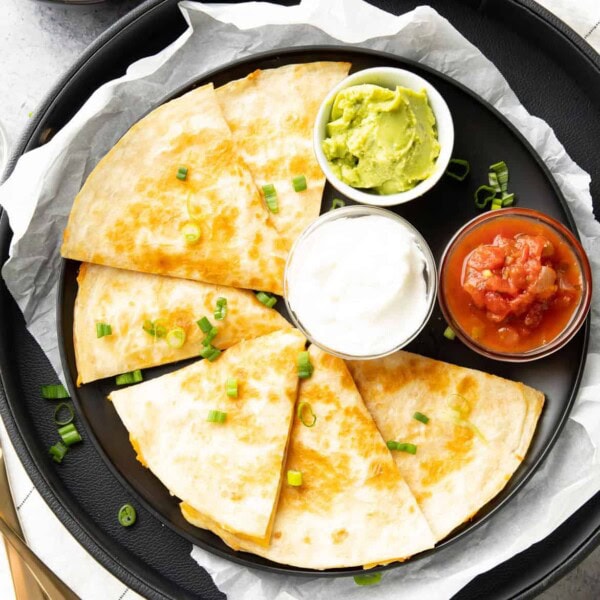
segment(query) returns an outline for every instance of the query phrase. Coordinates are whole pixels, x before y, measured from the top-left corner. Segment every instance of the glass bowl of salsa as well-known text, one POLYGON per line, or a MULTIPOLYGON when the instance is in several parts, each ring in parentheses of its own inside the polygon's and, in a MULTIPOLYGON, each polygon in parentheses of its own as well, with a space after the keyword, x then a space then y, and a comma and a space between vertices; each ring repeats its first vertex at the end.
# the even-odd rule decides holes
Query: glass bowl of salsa
POLYGON ((463 226, 450 241, 441 260, 438 296, 441 309, 450 327, 465 344, 478 353, 497 360, 523 362, 541 358, 554 352, 566 344, 582 326, 590 309, 592 282, 589 261, 580 243, 572 232, 555 219, 535 210, 518 208, 506 208, 480 215, 463 226))

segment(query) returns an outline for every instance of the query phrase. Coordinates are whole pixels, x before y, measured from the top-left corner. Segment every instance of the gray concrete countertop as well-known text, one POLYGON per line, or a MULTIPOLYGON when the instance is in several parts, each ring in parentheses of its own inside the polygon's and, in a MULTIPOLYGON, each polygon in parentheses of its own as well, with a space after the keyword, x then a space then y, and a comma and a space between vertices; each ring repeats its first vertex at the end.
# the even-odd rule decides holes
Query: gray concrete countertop
MULTIPOLYGON (((139 4, 141 0, 110 0, 103 4, 87 6, 70 6, 40 3, 33 0, 1 0, 0 15, 0 55, 4 57, 3 65, 0 71, 0 122, 6 131, 10 145, 14 145, 44 95, 93 40, 120 17, 139 4)), ((552 588, 540 596, 543 600, 594 600, 600 597, 600 547, 574 570, 552 588)), ((565 19, 565 6, 569 5, 566 15, 577 5, 580 13, 572 25, 576 30, 587 31, 589 35, 600 34, 600 28, 589 22, 598 16, 587 12, 583 5, 598 8, 597 0, 539 0, 550 10, 556 5, 558 15, 565 19)), ((7 563, 0 546, 0 598, 12 598, 12 591, 4 586, 10 585, 10 579, 6 577, 7 563)))

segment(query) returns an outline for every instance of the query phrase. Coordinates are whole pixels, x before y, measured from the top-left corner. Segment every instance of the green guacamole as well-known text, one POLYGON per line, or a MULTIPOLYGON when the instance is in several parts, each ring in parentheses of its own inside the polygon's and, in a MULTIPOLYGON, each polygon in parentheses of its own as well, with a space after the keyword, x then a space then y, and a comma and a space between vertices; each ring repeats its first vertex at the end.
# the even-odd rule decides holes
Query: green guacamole
POLYGON ((330 121, 327 125, 327 138, 321 143, 324 153, 337 177, 352 187, 361 188, 384 195, 407 191, 432 174, 440 149, 437 137, 436 121, 425 91, 417 92, 400 86, 392 90, 375 85, 365 84, 349 87, 339 92, 334 100, 330 121))

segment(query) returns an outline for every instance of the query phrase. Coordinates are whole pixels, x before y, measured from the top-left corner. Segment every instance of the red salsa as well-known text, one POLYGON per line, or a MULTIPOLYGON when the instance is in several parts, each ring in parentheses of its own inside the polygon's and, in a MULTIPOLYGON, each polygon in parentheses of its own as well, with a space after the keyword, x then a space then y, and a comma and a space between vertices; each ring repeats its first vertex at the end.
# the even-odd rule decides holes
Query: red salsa
POLYGON ((508 217, 481 224, 459 241, 448 260, 444 278, 446 303, 453 317, 466 333, 481 345, 492 350, 515 353, 525 352, 546 344, 559 335, 569 322, 580 301, 582 290, 582 276, 576 256, 570 248, 552 228, 535 220, 508 217))

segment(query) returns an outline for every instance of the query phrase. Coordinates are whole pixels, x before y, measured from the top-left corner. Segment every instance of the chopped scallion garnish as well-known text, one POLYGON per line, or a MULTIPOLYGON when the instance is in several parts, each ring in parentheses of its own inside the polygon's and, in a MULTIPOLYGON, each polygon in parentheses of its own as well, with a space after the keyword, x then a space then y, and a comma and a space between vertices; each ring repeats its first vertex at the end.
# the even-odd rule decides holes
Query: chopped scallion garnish
POLYGON ((306 190, 307 188, 307 184, 306 179, 304 175, 301 175, 297 176, 292 179, 292 183, 295 191, 297 192, 301 192, 306 190))
POLYGON ((470 163, 464 159, 452 158, 449 162, 447 170, 445 172, 446 175, 452 178, 462 182, 469 175, 470 171, 470 163))
POLYGON ((482 209, 486 207, 490 202, 492 202, 496 195, 496 189, 488 185, 480 185, 475 192, 474 196, 475 200, 475 204, 478 208, 482 209))
POLYGON ((492 203, 491 208, 491 210, 497 210, 502 208, 502 200, 500 199, 495 198, 492 203))
POLYGON ((55 424, 59 426, 63 426, 67 425, 73 421, 74 417, 74 412, 72 407, 68 403, 62 402, 55 407, 54 416, 54 420, 55 424), (60 417, 60 413, 66 410, 69 416, 62 418, 60 417))
POLYGON ((172 348, 177 349, 181 348, 184 344, 186 339, 186 335, 185 330, 181 327, 176 327, 167 332, 166 339, 168 345, 172 348))
POLYGON ((452 341, 456 338, 456 334, 452 328, 448 326, 445 330, 443 334, 445 338, 452 341))
POLYGON ((401 442, 391 440, 386 442, 388 449, 392 451, 400 451, 415 455, 417 450, 417 446, 411 443, 401 442))
POLYGON ((70 423, 66 425, 59 428, 58 431, 63 443, 67 446, 70 446, 74 444, 83 441, 78 431, 73 423, 70 423))
POLYGON ((128 527, 133 525, 136 521, 137 516, 135 508, 130 504, 125 504, 119 509, 118 516, 118 520, 120 524, 124 527, 128 527))
POLYGON ((303 351, 298 354, 297 361, 297 369, 298 377, 302 379, 306 379, 311 377, 313 373, 314 368, 310 360, 309 351, 303 351))
POLYGON ((277 213, 279 212, 277 192, 273 184, 267 184, 262 186, 265 202, 269 210, 273 213, 277 213))
POLYGON ((205 315, 204 317, 197 321, 198 328, 199 327, 204 334, 209 333, 213 327, 209 320, 205 315))
POLYGON ((238 383, 236 378, 228 378, 226 381, 226 395, 231 398, 238 398, 238 383))
POLYGON ((131 372, 124 373, 117 376, 115 381, 117 385, 128 385, 141 382, 143 378, 141 370, 138 369, 131 372))
POLYGON ((317 418, 313 411, 310 403, 304 401, 300 402, 297 408, 297 416, 304 426, 311 428, 315 425, 317 418))
POLYGON ((176 174, 177 179, 182 180, 182 181, 186 180, 188 172, 188 168, 184 166, 179 166, 179 167, 176 174))
POLYGON ((209 344, 203 347, 200 351, 199 355, 206 359, 210 362, 214 362, 221 354, 221 350, 218 349, 209 344))
POLYGON ((423 413, 416 411, 413 415, 413 419, 414 419, 421 422, 421 423, 426 424, 428 423, 430 419, 425 415, 423 413))
POLYGON ((301 486, 303 481, 302 478, 302 472, 294 470, 287 470, 287 481, 290 486, 296 487, 301 486))
POLYGON ((483 185, 478 188, 475 193, 475 203, 478 208, 483 209, 490 203, 491 210, 497 210, 501 208, 511 206, 514 202, 514 194, 509 194, 508 191, 509 174, 507 165, 504 161, 500 161, 489 166, 488 179, 489 185, 483 185))
POLYGON ((332 205, 330 210, 334 210, 345 206, 345 201, 341 199, 337 198, 333 198, 332 205))
POLYGON ((273 308, 277 301, 277 298, 267 293, 261 291, 256 293, 256 297, 261 303, 269 308, 273 308))
POLYGON ((49 453, 53 460, 57 463, 61 463, 64 457, 68 451, 68 447, 61 442, 59 442, 49 448, 49 453))
POLYGON ((51 385, 45 385, 41 386, 41 394, 44 399, 60 399, 69 398, 69 393, 62 384, 53 384, 51 385))
POLYGON ((219 423, 225 423, 227 417, 227 413, 222 411, 214 410, 210 410, 207 419, 208 422, 219 423))
POLYGON ((184 224, 181 230, 185 240, 186 244, 194 244, 200 240, 201 236, 201 230, 198 224, 190 221, 184 224))
POLYGON ((217 336, 218 332, 218 328, 214 327, 211 327, 210 331, 206 334, 205 338, 201 341, 204 346, 210 346, 215 337, 217 336))
POLYGON ((381 571, 376 573, 367 573, 359 575, 354 576, 354 580, 356 585, 363 586, 373 585, 377 584, 381 581, 382 577, 381 571))
POLYGON ((216 307, 214 313, 214 318, 217 320, 224 320, 227 314, 227 299, 224 297, 219 297, 216 302, 216 307))
POLYGON ((515 196, 514 193, 510 193, 512 194, 506 194, 502 196, 502 207, 507 207, 513 205, 515 196))
POLYGON ((96 323, 96 332, 97 338, 101 338, 105 336, 109 336, 112 335, 112 328, 110 324, 99 322, 100 323, 96 323))
POLYGON ((162 338, 167 334, 167 330, 165 326, 160 323, 159 320, 154 321, 146 320, 143 325, 142 329, 150 335, 155 338, 162 338))

